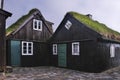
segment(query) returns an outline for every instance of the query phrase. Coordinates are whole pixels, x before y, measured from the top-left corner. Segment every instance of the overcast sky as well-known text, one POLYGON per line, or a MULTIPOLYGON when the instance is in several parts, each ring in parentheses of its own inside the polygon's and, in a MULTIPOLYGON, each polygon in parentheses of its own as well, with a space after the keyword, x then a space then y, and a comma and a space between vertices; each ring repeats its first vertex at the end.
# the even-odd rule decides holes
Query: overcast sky
POLYGON ((11 25, 13 23, 19 18, 23 15, 27 14, 29 11, 30 10, 34 8, 38 8, 41 12, 45 19, 50 21, 54 23, 54 27, 53 25, 54 30, 56 29, 62 20, 65 14, 69 11, 73 11, 78 12, 84 14, 91 14, 93 15, 93 19, 105 24, 109 27, 115 30, 120 32, 120 0, 4 0, 4 9, 12 13, 13 14, 12 17, 8 18, 7 23, 7 27, 11 25))

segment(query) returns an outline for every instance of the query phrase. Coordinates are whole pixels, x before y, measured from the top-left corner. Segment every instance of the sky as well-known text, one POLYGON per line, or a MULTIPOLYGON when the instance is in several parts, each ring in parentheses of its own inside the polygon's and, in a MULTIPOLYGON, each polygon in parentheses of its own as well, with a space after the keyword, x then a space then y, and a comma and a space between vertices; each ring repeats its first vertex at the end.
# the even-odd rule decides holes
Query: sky
POLYGON ((120 32, 120 0, 4 0, 4 10, 11 12, 13 14, 11 18, 10 16, 7 20, 6 26, 8 27, 9 26, 12 24, 23 15, 27 14, 31 9, 36 8, 40 10, 45 19, 49 21, 54 23, 53 28, 54 30, 54 32, 64 17, 66 13, 70 11, 74 11, 83 14, 91 14, 93 19, 105 24, 110 28, 119 32, 120 32))

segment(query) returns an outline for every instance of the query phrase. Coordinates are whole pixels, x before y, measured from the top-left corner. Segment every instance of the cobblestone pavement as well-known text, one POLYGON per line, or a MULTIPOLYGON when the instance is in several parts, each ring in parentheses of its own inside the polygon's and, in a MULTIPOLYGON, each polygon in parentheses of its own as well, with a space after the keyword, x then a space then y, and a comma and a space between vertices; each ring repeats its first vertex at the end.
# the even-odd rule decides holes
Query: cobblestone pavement
POLYGON ((17 68, 13 68, 13 72, 12 73, 8 73, 4 74, 5 73, 0 73, 0 80, 120 80, 120 68, 116 69, 118 70, 115 69, 106 71, 102 73, 88 73, 72 70, 67 69, 52 67, 35 67, 27 68, 19 67, 15 67, 17 68))

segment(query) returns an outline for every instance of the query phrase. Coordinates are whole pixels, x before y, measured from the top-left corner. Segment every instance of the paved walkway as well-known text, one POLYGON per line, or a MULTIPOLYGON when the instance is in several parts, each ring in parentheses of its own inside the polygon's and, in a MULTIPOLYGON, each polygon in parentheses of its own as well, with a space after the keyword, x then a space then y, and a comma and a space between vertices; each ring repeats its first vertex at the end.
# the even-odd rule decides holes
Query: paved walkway
POLYGON ((118 70, 115 69, 101 73, 88 73, 72 70, 67 69, 52 67, 39 67, 25 68, 18 67, 14 68, 12 73, 8 73, 4 74, 5 73, 0 73, 0 80, 120 80, 120 68, 116 69, 118 70))

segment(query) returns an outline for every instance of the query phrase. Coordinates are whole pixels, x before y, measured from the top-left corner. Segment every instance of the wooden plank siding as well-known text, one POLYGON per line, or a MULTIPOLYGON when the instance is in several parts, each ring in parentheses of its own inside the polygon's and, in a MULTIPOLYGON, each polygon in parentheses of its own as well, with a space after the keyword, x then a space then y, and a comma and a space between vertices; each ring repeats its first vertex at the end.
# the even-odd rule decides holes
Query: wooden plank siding
MULTIPOLYGON (((29 14, 24 16, 26 17, 27 15, 27 19, 22 23, 19 26, 15 25, 11 27, 17 26, 17 28, 11 32, 10 32, 8 36, 7 34, 7 38, 8 46, 7 47, 8 51, 7 55, 8 57, 7 64, 12 66, 10 61, 9 61, 11 58, 10 53, 11 55, 10 50, 10 41, 12 40, 16 40, 21 42, 20 48, 21 48, 20 52, 21 54, 21 59, 20 57, 21 63, 20 67, 21 66, 26 66, 24 67, 31 66, 36 66, 49 65, 49 61, 48 52, 47 40, 51 37, 53 32, 52 31, 52 27, 53 23, 46 21, 39 10, 38 9, 34 9, 32 10, 28 13, 29 14), (33 42, 33 55, 22 55, 22 45, 22 41, 31 42, 33 42), (37 30, 34 30, 33 27, 33 21, 34 19, 39 20, 43 21, 42 22, 42 29, 41 31, 37 30)), ((17 21, 20 22, 18 21, 23 20, 21 18, 17 21)), ((12 28, 7 28, 10 29, 12 28)), ((23 18, 24 20, 24 17, 23 18)))
MULTIPOLYGON (((20 51, 20 56, 21 54, 20 59, 21 61, 20 66, 25 67, 27 67, 32 66, 30 67, 35 66, 44 66, 42 65, 47 66, 49 65, 49 56, 48 52, 49 48, 48 50, 48 44, 44 42, 33 42, 33 55, 28 56, 30 55, 22 55, 22 51, 20 51)), ((12 66, 11 63, 11 56, 10 58, 11 54, 11 45, 10 47, 11 43, 10 44, 11 40, 8 40, 7 43, 7 47, 8 45, 7 50, 7 65, 12 66)), ((22 43, 22 42, 20 39, 20 42, 21 46, 20 44, 20 49, 22 49, 22 45, 21 47, 22 43)), ((19 40, 13 40, 15 41, 19 41, 19 40)))
POLYGON ((70 18, 72 17, 70 15, 66 15, 62 22, 61 23, 58 28, 53 35, 51 39, 52 41, 50 42, 57 42, 61 41, 59 42, 68 41, 72 41, 87 40, 96 40, 98 36, 99 39, 101 36, 101 35, 95 32, 88 28, 83 24, 78 21, 74 18, 70 18), (65 24, 67 21, 68 20, 69 20, 73 23, 70 29, 68 31, 65 27, 65 24))
POLYGON ((61 67, 58 64, 58 55, 53 55, 52 49, 52 45, 55 44, 66 44, 67 46, 67 59, 66 64, 67 64, 66 68, 74 69, 82 71, 93 72, 100 72, 108 69, 113 67, 114 66, 119 66, 120 64, 120 59, 117 57, 120 57, 119 53, 120 47, 119 48, 115 48, 116 50, 115 52, 116 56, 112 58, 110 56, 110 46, 113 45, 120 45, 120 42, 112 40, 106 39, 103 38, 102 35, 96 32, 85 25, 79 21, 75 19, 75 18, 68 14, 67 14, 62 21, 53 35, 49 41, 50 51, 50 64, 53 64, 51 65, 61 67), (79 51, 80 51, 79 55, 72 55, 72 43, 74 42, 78 42, 80 43, 79 47, 80 47, 79 51), (65 25, 68 20, 73 24, 71 26, 68 30, 65 26, 65 25))
POLYGON ((21 66, 25 67, 30 66, 48 66, 49 64, 49 58, 48 51, 48 47, 46 43, 37 42, 33 42, 33 55, 29 56, 25 55, 27 56, 21 55, 21 66))
MULTIPOLYGON (((65 44, 67 44, 67 66, 66 68, 74 69, 82 71, 91 72, 100 72, 106 70, 110 68, 115 67, 120 65, 120 59, 119 61, 120 54, 119 52, 120 48, 116 48, 119 50, 116 50, 116 56, 113 58, 110 57, 110 46, 112 43, 99 42, 93 41, 83 41, 79 42, 80 44, 80 55, 78 56, 72 55, 72 42, 66 42, 68 43, 62 42, 60 43, 65 44)), ((53 67, 54 66, 60 67, 58 65, 58 55, 53 55, 52 48, 52 43, 51 45, 51 50, 50 55, 51 53, 50 57, 51 61, 50 59, 50 63, 53 67)), ((54 43, 57 44, 61 44, 59 43, 54 43)))
POLYGON ((51 34, 47 29, 44 23, 42 27, 44 27, 42 29, 44 30, 40 31, 33 30, 33 20, 32 18, 29 22, 24 25, 25 26, 20 29, 22 30, 20 30, 16 33, 13 35, 12 34, 13 37, 11 38, 16 39, 30 40, 40 41, 44 41, 48 40, 51 35, 51 34), (23 35, 24 35, 24 36, 23 37, 23 35))

